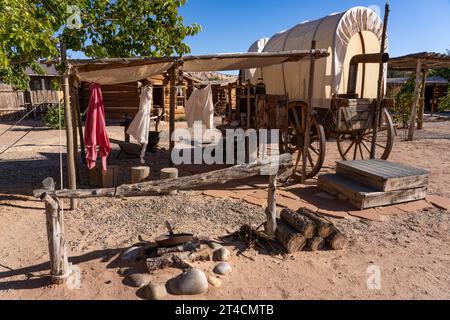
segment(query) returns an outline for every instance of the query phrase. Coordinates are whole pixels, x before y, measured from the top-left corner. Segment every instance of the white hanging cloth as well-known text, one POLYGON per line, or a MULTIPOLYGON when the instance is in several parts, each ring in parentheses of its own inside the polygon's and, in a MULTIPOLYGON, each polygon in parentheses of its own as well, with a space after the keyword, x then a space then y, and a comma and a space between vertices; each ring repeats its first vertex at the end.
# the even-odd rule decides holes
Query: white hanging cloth
POLYGON ((209 85, 203 89, 194 89, 190 97, 185 106, 185 110, 187 121, 189 127, 193 127, 194 122, 201 121, 204 126, 208 129, 214 129, 214 108, 211 85, 209 85))
POLYGON ((141 89, 139 110, 129 127, 127 133, 135 139, 141 144, 147 144, 150 127, 151 116, 151 112, 153 105, 153 86, 145 86, 141 89))

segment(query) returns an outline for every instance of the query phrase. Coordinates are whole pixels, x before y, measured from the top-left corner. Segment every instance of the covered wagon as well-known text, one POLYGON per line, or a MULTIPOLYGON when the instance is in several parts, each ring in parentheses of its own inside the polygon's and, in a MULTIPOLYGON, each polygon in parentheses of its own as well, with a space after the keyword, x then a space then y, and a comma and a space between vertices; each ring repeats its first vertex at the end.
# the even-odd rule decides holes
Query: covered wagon
POLYGON ((266 41, 260 40, 254 43, 249 51, 273 52, 321 48, 328 50, 329 56, 312 64, 307 61, 292 62, 264 67, 257 70, 248 70, 242 75, 247 84, 264 83, 267 95, 286 95, 288 103, 288 124, 282 135, 282 145, 287 151, 298 152, 297 165, 299 164, 305 141, 305 132, 309 132, 309 150, 304 153, 306 177, 312 177, 318 173, 323 163, 325 155, 325 137, 336 138, 341 156, 345 159, 361 159, 373 157, 372 145, 373 131, 377 132, 374 141, 376 147, 375 156, 382 159, 387 159, 392 151, 394 128, 387 108, 392 102, 383 98, 385 90, 387 62, 388 61, 386 34, 383 27, 384 23, 373 9, 362 7, 356 7, 341 13, 332 14, 320 19, 301 23, 291 29, 276 34, 266 41), (377 130, 373 130, 374 117, 378 101, 380 106, 378 112, 379 116, 376 125, 377 130), (386 45, 382 48, 383 40, 386 45))

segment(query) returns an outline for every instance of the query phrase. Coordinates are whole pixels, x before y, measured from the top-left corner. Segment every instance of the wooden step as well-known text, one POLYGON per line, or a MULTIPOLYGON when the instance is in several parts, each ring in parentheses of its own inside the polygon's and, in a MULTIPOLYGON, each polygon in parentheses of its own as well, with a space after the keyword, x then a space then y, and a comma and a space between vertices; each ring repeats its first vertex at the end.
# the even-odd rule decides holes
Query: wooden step
POLYGON ((378 160, 366 160, 344 161, 338 162, 336 172, 339 175, 376 189, 378 191, 393 191, 425 187, 428 185, 428 178, 429 174, 427 171, 404 165, 382 160, 378 160))
POLYGON ((422 187, 400 190, 381 192, 374 188, 336 174, 328 174, 319 176, 318 183, 319 188, 329 193, 334 194, 337 192, 347 198, 349 203, 359 210, 363 210, 371 208, 379 207, 424 199, 425 199, 427 194, 427 187, 422 187))

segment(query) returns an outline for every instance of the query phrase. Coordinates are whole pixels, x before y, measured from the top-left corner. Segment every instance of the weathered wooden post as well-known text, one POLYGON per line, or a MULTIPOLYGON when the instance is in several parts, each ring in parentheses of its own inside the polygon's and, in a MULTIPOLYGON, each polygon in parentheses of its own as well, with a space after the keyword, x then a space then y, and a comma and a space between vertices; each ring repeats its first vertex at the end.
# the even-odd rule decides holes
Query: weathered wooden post
POLYGON ((277 212, 276 205, 276 196, 277 178, 277 174, 269 176, 269 180, 268 197, 268 202, 266 210, 267 223, 266 224, 266 232, 269 236, 274 237, 275 235, 275 231, 277 227, 276 216, 277 212))
MULTIPOLYGON (((64 232, 64 225, 63 221, 64 217, 63 213, 60 209, 59 201, 55 198, 44 192, 41 196, 41 200, 45 201, 47 233, 50 259, 50 271, 51 281, 56 284, 63 284, 70 274, 70 270, 68 260, 64 232)), ((46 178, 43 182, 44 191, 45 190, 49 191, 49 193, 54 192, 55 188, 55 181, 51 178, 46 178)))
POLYGON ((422 131, 423 127, 424 120, 425 102, 426 80, 428 74, 428 70, 424 70, 422 76, 421 91, 419 105, 419 112, 418 125, 417 129, 422 131))
POLYGON ((172 137, 175 130, 175 112, 176 90, 176 67, 174 66, 169 70, 170 86, 170 98, 169 121, 169 142, 170 146, 169 148, 170 152, 169 157, 169 163, 171 167, 173 166, 172 157, 172 150, 173 152, 175 142, 173 141, 173 137, 172 137))
MULTIPOLYGON (((69 69, 67 58, 66 46, 62 41, 60 44, 61 58, 65 68, 63 75, 63 83, 64 105, 65 114, 66 130, 67 159, 68 175, 69 188, 75 190, 76 188, 76 170, 75 165, 74 142, 73 122, 70 101, 69 69)), ((76 211, 78 204, 77 199, 71 199, 71 209, 76 211)))
POLYGON ((416 73, 415 88, 413 104, 412 106, 410 118, 410 124, 408 136, 408 140, 406 141, 413 141, 415 132, 417 113, 417 109, 420 97, 420 77, 422 69, 422 61, 419 59, 417 62, 416 73))

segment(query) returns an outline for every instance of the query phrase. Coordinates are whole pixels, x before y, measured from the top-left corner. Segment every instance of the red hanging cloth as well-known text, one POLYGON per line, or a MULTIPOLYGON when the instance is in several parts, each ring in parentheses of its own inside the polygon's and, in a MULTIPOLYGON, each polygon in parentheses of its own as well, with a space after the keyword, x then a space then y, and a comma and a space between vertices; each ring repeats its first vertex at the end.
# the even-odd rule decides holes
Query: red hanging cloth
POLYGON ((107 166, 107 157, 109 154, 111 149, 109 140, 106 129, 105 114, 103 99, 101 89, 99 84, 90 84, 90 99, 87 114, 85 129, 85 136, 84 138, 85 144, 87 165, 90 170, 96 166, 96 160, 99 154, 102 158, 102 166, 103 172, 106 172, 107 166))

